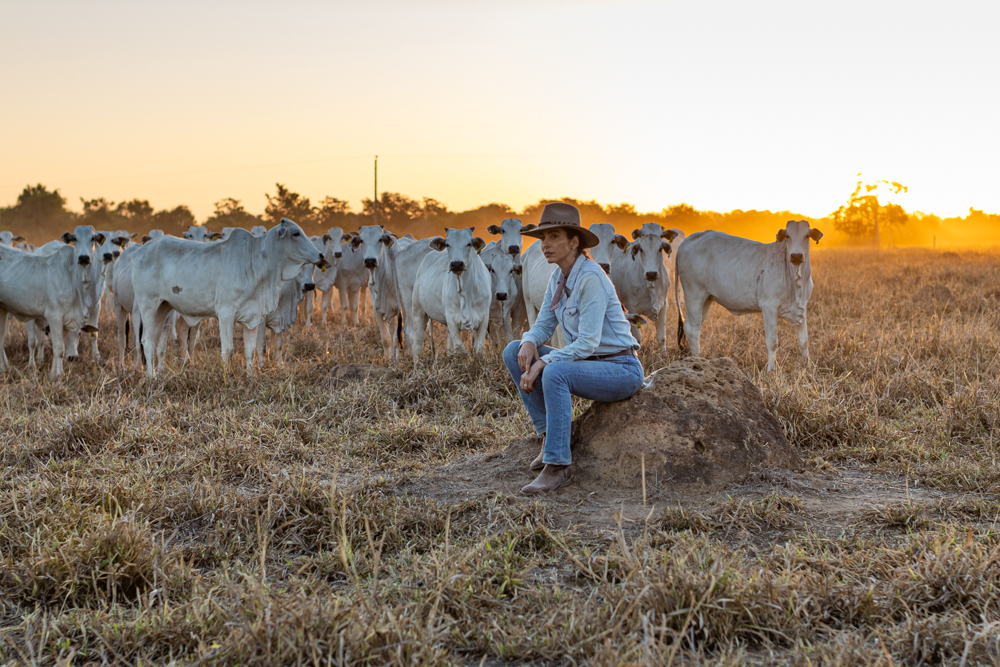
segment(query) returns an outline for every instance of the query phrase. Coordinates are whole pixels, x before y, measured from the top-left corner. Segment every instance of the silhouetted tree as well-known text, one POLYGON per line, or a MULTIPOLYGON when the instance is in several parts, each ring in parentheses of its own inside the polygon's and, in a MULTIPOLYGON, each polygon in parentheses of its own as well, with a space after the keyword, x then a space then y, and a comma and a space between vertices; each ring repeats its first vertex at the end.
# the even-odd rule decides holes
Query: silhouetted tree
MULTIPOLYGON (((396 233, 403 234, 408 231, 411 222, 421 217, 423 213, 421 203, 403 194, 391 192, 383 192, 379 200, 379 224, 396 233)), ((362 224, 372 224, 374 209, 373 200, 365 197, 362 201, 363 208, 362 217, 369 221, 362 224)))
POLYGON ((185 205, 181 205, 169 210, 164 209, 153 214, 151 218, 151 228, 158 228, 170 233, 180 234, 186 231, 189 227, 197 224, 195 217, 189 207, 185 205))
POLYGON ((75 215, 65 207, 66 201, 57 188, 51 191, 41 183, 33 186, 29 185, 25 186, 14 205, 9 207, 0 208, 0 226, 31 239, 37 240, 40 231, 57 236, 68 225, 72 223, 75 215))
POLYGON ((268 203, 265 207, 265 216, 271 225, 279 224, 282 218, 287 218, 295 222, 304 229, 316 225, 315 216, 316 210, 308 198, 291 191, 284 184, 276 183, 277 194, 273 195, 265 194, 268 203))
POLYGON ((831 216, 834 226, 837 230, 854 239, 864 239, 871 238, 875 247, 880 246, 881 229, 890 229, 904 225, 909 217, 901 206, 891 203, 882 204, 879 200, 879 191, 887 195, 908 191, 907 187, 899 183, 882 180, 871 183, 858 182, 847 203, 839 208, 831 216))
POLYGON ((345 230, 349 227, 356 225, 356 215, 351 213, 349 202, 328 195, 327 197, 320 201, 314 216, 316 223, 324 232, 332 227, 340 227, 345 230))
POLYGON ((225 198, 214 203, 215 212, 205 220, 205 226, 217 231, 224 227, 241 227, 248 229, 256 225, 263 224, 264 220, 246 211, 240 200, 233 198, 225 198))

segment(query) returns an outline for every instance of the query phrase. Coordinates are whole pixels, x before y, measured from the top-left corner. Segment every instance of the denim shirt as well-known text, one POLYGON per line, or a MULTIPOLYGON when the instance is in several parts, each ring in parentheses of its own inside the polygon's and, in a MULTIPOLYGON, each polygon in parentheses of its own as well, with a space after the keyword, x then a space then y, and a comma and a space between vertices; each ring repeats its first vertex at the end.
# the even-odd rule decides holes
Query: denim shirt
POLYGON ((540 358, 544 362, 581 360, 594 355, 612 354, 629 348, 637 349, 641 346, 631 334, 631 330, 612 282, 598 264, 581 254, 572 267, 563 293, 554 311, 550 311, 551 300, 562 275, 562 270, 557 267, 550 278, 537 319, 529 331, 523 335, 522 341, 529 341, 540 347, 551 337, 557 324, 562 327, 567 343, 564 348, 554 350, 540 358))

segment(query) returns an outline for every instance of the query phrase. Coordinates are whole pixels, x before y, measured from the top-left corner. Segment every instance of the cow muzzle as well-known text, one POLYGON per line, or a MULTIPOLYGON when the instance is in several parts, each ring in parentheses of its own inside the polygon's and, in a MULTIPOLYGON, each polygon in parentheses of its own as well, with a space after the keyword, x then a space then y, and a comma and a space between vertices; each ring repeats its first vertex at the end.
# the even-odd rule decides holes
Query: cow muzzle
POLYGON ((506 301, 509 295, 505 292, 499 292, 497 293, 496 294, 496 299, 501 302, 506 301))
POLYGON ((600 268, 606 273, 609 274, 610 272, 610 264, 606 263, 599 263, 600 268))
POLYGON ((508 247, 508 254, 513 255, 519 255, 520 253, 520 246, 516 245, 512 245, 508 247))
POLYGON ((803 254, 799 253, 795 253, 790 255, 790 260, 792 264, 796 266, 800 266, 804 261, 803 254))
POLYGON ((364 263, 365 268, 369 269, 373 269, 377 268, 378 264, 377 258, 365 258, 364 263))
POLYGON ((658 277, 658 271, 646 271, 645 276, 646 280, 651 282, 656 280, 658 277))
POLYGON ((334 257, 335 259, 339 259, 342 258, 343 253, 339 251, 334 253, 334 257))
POLYGON ((450 264, 450 268, 451 272, 456 273, 461 273, 465 271, 465 261, 452 261, 450 264))
POLYGON ((91 261, 89 256, 85 255, 78 257, 78 264, 82 266, 86 266, 90 265, 91 261))
POLYGON ((113 261, 114 257, 112 253, 108 252, 103 254, 103 261, 106 263, 113 261))
POLYGON ((316 287, 317 286, 313 283, 307 283, 303 285, 303 291, 306 292, 314 291, 316 287))

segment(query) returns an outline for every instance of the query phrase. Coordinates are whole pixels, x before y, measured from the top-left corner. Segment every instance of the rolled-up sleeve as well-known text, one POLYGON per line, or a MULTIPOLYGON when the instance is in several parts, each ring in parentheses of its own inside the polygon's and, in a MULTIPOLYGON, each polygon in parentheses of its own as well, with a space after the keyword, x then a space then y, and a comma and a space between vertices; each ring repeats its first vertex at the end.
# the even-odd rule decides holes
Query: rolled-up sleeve
POLYGON ((553 273, 553 278, 550 278, 541 306, 536 318, 535 322, 528 331, 522 335, 522 342, 533 342, 538 348, 546 343, 552 336, 558 323, 554 313, 550 311, 551 300, 553 295, 555 282, 553 273))
POLYGON ((584 359, 593 355, 600 344, 608 300, 598 276, 591 274, 581 276, 576 285, 579 314, 579 331, 575 340, 562 348, 553 350, 540 359, 547 364, 557 361, 564 361, 584 359))

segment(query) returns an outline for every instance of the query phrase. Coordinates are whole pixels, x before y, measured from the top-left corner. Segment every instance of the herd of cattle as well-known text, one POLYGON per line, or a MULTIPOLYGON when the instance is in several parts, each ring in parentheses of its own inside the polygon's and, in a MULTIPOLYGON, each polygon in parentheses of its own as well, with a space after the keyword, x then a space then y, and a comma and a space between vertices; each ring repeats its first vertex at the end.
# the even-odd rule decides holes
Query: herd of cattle
MULTIPOLYGON (((497 342, 505 344, 534 322, 555 265, 547 264, 538 242, 524 249, 522 233, 535 227, 510 218, 486 230, 500 239, 487 243, 470 228, 446 230, 446 236, 417 240, 408 234, 400 238, 376 225, 348 233, 335 226, 322 236, 308 237, 296 223, 284 219, 271 229, 226 228, 218 233, 193 225, 180 239, 155 230, 134 244, 136 234, 123 230, 108 233, 83 225, 36 249, 8 231, 0 232, 0 372, 9 366, 3 346, 10 317, 25 322, 30 367, 44 362, 44 334, 52 340, 51 376, 61 375, 64 360, 78 357, 81 333, 91 333, 91 354, 99 359, 96 335, 102 304, 115 311, 119 362, 123 366, 131 327, 135 364, 144 364, 150 377, 163 367, 167 339, 178 336, 184 362, 193 356, 202 320, 218 320, 223 363, 232 355, 235 326, 242 325, 247 372, 262 364, 266 329, 275 332, 275 361, 281 365, 281 334, 296 323, 301 302, 305 301, 305 326, 311 325, 313 291, 322 291, 321 316, 325 324, 333 288, 340 294, 342 323, 358 324, 358 311, 367 290, 387 359, 396 361, 402 344, 418 359, 431 321, 447 326, 448 353, 466 349, 460 332, 469 331, 474 352, 483 351, 488 331, 497 342)), ((812 287, 808 240, 818 243, 823 234, 805 221, 789 221, 773 243, 765 244, 708 230, 690 235, 649 222, 633 232, 631 241, 604 222, 590 226, 601 242, 590 254, 610 276, 633 328, 645 320, 655 323, 657 345, 665 349, 668 311, 672 296, 678 315, 678 346, 686 339, 693 355, 700 355, 700 333, 707 309, 713 300, 734 314, 763 313, 770 372, 775 368, 778 317, 796 326, 801 354, 808 359, 806 310, 812 287)), ((552 345, 565 343, 557 329, 552 345)))

